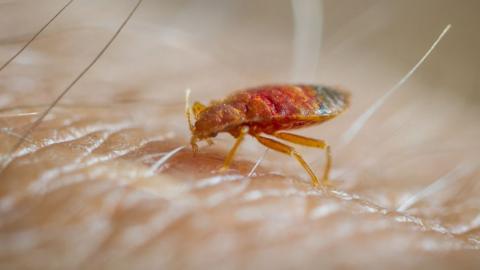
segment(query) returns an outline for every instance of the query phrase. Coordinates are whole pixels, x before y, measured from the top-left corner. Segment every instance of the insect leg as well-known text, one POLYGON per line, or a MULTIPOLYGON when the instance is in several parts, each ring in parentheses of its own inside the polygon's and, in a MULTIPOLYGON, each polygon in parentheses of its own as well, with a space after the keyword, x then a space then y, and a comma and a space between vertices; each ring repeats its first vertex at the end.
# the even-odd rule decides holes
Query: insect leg
POLYGON ((223 167, 222 166, 221 171, 224 171, 228 169, 238 148, 241 143, 244 139, 245 135, 248 130, 247 128, 242 128, 238 137, 237 137, 234 145, 228 154, 226 159, 225 159, 223 167))
POLYGON ((286 145, 282 143, 269 138, 264 137, 257 135, 256 138, 259 142, 269 148, 274 150, 291 156, 295 158, 301 165, 309 175, 311 177, 312 185, 318 187, 319 183, 318 179, 310 167, 301 156, 293 147, 286 145))
POLYGON ((305 146, 313 147, 318 148, 325 150, 326 163, 323 176, 323 185, 331 185, 329 181, 329 173, 331 168, 332 160, 330 146, 323 140, 315 139, 302 136, 283 132, 275 133, 274 132, 273 136, 286 141, 305 146))

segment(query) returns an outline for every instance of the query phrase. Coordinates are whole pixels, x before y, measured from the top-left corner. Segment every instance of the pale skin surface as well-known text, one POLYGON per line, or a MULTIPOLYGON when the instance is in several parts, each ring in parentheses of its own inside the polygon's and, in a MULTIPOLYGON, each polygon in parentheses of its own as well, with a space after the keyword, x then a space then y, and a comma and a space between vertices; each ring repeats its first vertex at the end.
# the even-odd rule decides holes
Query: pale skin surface
MULTIPOLYGON (((185 16, 172 7, 157 9, 155 3, 146 3, 110 50, 24 143, 9 166, 0 175, 0 269, 217 269, 370 268, 478 269, 480 265, 480 193, 478 161, 479 139, 478 51, 479 39, 476 33, 478 3, 465 3, 461 7, 453 1, 426 1, 416 5, 411 15, 411 3, 378 6, 374 0, 358 6, 347 3, 340 9, 328 1, 324 7, 331 15, 325 19, 324 42, 317 82, 343 85, 352 91, 352 108, 345 114, 320 126, 301 130, 294 133, 328 141, 332 149, 331 190, 312 189, 309 177, 292 158, 270 151, 252 176, 246 177, 265 150, 259 142, 246 136, 227 172, 218 173, 235 139, 227 135, 214 138, 215 145, 199 144, 199 153, 194 157, 190 148, 188 126, 184 117, 183 89, 192 87, 192 99, 204 102, 225 96, 229 90, 290 78, 289 58, 277 57, 291 52, 290 35, 272 31, 269 27, 278 23, 275 14, 266 14, 263 6, 239 11, 255 13, 248 19, 256 27, 227 16, 237 35, 204 24, 216 25, 215 16, 185 24, 199 9, 192 8, 185 16), (453 23, 452 32, 431 58, 402 91, 392 97, 351 144, 342 146, 340 136, 362 112, 413 65, 446 23, 453 23), (252 35, 270 40, 250 46, 252 35), (264 29, 251 18, 268 20, 264 29), (205 32, 188 35, 197 26, 205 32)), ((0 154, 4 157, 23 131, 81 68, 95 55, 132 5, 83 1, 75 6, 21 58, 0 75, 0 128, 0 154), (92 14, 90 9, 103 10, 106 6, 111 13, 92 14), (86 21, 87 14, 95 19, 86 21)), ((27 2, 17 9, 0 8, 2 18, 9 17, 13 23, 1 31, 1 63, 62 5, 59 1, 50 9, 27 2), (28 22, 14 14, 33 14, 28 22)), ((323 150, 295 146, 320 178, 325 164, 323 150)), ((271 11, 288 18, 288 2, 279 10, 271 11)), ((288 21, 278 29, 289 31, 288 21)))

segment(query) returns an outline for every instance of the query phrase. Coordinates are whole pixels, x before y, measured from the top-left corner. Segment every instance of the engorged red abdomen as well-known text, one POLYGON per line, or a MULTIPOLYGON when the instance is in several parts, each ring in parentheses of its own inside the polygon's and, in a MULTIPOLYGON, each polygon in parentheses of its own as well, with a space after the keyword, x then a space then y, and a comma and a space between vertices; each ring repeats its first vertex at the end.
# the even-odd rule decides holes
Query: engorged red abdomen
POLYGON ((213 103, 201 112, 195 124, 196 135, 200 138, 212 137, 221 132, 228 132, 235 136, 243 126, 248 126, 251 134, 266 133, 270 134, 277 131, 298 128, 320 123, 332 118, 347 108, 349 96, 347 93, 319 85, 286 85, 268 85, 239 91, 222 100, 213 103))
POLYGON ((252 133, 272 133, 276 131, 290 129, 310 125, 315 122, 300 120, 303 116, 314 116, 319 107, 316 90, 312 86, 294 85, 273 85, 255 88, 238 92, 225 99, 223 103, 238 109, 244 113, 244 124, 250 127, 252 133))

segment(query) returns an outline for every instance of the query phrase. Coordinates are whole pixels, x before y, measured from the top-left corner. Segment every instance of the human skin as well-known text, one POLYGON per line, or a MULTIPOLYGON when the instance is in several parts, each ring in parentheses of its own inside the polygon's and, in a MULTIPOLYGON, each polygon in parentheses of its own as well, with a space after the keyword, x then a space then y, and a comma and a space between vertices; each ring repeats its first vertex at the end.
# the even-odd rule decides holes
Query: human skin
MULTIPOLYGON (((290 52, 288 20, 283 27, 250 30, 253 25, 235 28, 240 20, 224 26, 238 30, 236 37, 214 27, 205 29, 206 40, 187 32, 200 21, 190 24, 179 19, 163 30, 161 18, 169 16, 172 6, 155 9, 156 4, 146 2, 100 62, 82 79, 22 145, 11 162, 0 174, 0 269, 207 269, 378 268, 478 269, 480 241, 479 172, 476 159, 479 147, 478 45, 480 40, 474 33, 476 2, 466 3, 460 7, 453 1, 424 1, 417 5, 412 15, 411 3, 384 4, 366 0, 364 6, 340 7, 330 2, 325 3, 324 43, 317 82, 341 85, 352 93, 352 108, 337 118, 319 126, 303 129, 297 133, 329 141, 333 151, 332 189, 313 189, 306 174, 292 158, 269 151, 253 175, 248 176, 256 161, 264 155, 264 148, 253 140, 247 140, 228 172, 218 172, 234 139, 226 135, 215 138, 213 147, 203 143, 195 157, 188 146, 190 134, 183 113, 184 87, 192 87, 192 99, 204 102, 223 97, 235 89, 271 82, 289 80, 291 58, 277 56, 290 52), (350 144, 342 144, 341 136, 355 120, 417 61, 446 23, 453 23, 453 28, 432 56, 399 93, 391 97, 350 144), (277 30, 254 46, 249 42, 273 30, 277 30), (415 203, 408 204, 408 198, 418 198, 415 203), (385 20, 384 27, 374 20, 385 20), (175 39, 164 38, 173 32, 175 39)), ((0 113, 0 152, 4 158, 21 135, 61 90, 100 49, 130 7, 131 2, 116 6, 106 1, 97 3, 78 3, 20 59, 0 74, 0 98, 3 109, 0 113), (89 26, 85 21, 86 14, 96 18, 89 26), (98 8, 98 14, 89 14, 92 7, 98 8)), ((31 23, 11 23, 21 26, 0 32, 7 45, 2 47, 1 59, 6 59, 33 29, 60 6, 39 9, 31 23)), ((324 153, 317 150, 297 147, 319 175, 322 170, 324 153)), ((269 13, 262 18, 267 26, 276 25, 276 16, 269 13)), ((20 10, 29 14, 38 7, 25 2, 20 10)), ((261 6, 238 11, 261 13, 268 8, 261 6)), ((288 3, 273 11, 288 14, 288 3)), ((12 19, 17 19, 9 8, 0 9, 12 19)))

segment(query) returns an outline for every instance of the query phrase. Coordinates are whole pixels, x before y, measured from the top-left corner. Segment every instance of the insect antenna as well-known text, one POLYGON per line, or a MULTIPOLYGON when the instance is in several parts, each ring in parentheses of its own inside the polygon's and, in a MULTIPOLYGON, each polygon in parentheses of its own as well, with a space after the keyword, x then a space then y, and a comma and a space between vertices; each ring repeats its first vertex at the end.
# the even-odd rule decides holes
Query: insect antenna
POLYGON ((190 131, 191 131, 192 135, 193 135, 194 128, 193 124, 191 120, 191 114, 190 99, 191 89, 187 88, 185 94, 185 115, 187 119, 190 131))
POLYGON ((0 72, 4 69, 18 56, 38 37, 60 14, 75 0, 70 0, 41 28, 25 45, 10 58, 0 67, 0 72))
POLYGON ((18 150, 25 140, 33 131, 43 120, 49 113, 59 102, 70 90, 87 72, 99 59, 105 52, 113 42, 133 15, 143 1, 144 0, 139 0, 122 23, 111 38, 102 49, 96 56, 79 74, 61 93, 51 104, 34 122, 22 135, 20 139, 15 144, 9 152, 7 156, 4 160, 0 165, 0 175, 3 171, 13 159, 14 153, 18 150))
POLYGON ((198 153, 197 138, 194 133, 195 129, 191 119, 192 110, 190 106, 190 99, 191 89, 187 88, 189 89, 186 89, 185 98, 185 116, 186 116, 190 131, 192 136, 190 142, 194 155, 197 151, 198 153))

